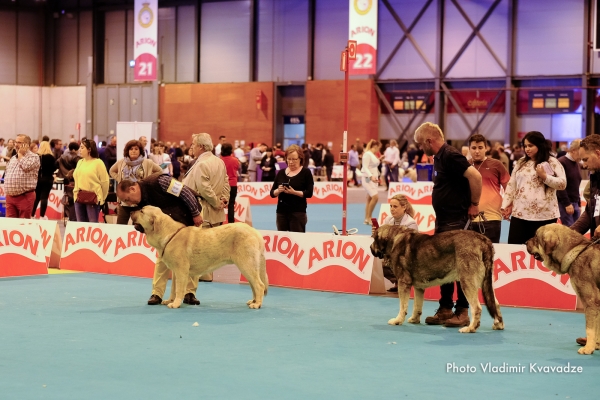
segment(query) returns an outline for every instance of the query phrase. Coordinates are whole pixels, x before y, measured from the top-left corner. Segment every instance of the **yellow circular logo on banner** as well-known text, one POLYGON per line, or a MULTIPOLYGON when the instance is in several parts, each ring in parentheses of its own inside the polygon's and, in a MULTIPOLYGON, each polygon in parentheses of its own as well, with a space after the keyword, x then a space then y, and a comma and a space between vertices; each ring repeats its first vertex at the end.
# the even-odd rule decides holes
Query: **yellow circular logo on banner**
POLYGON ((154 17, 152 9, 149 7, 149 3, 143 3, 143 7, 140 10, 138 17, 139 24, 144 28, 147 28, 152 25, 154 17))
POLYGON ((372 0, 354 0, 354 8, 356 12, 360 15, 364 15, 368 14, 372 7, 372 0))

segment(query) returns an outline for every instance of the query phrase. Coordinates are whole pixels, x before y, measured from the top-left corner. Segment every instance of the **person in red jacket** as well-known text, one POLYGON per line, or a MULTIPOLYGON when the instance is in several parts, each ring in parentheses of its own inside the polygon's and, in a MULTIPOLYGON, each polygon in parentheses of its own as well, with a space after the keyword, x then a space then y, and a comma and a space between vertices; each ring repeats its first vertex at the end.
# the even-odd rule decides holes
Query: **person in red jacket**
POLYGON ((230 189, 230 194, 228 206, 228 223, 232 223, 235 222, 234 213, 234 208, 237 191, 238 174, 240 163, 236 157, 232 155, 233 151, 233 146, 229 143, 224 143, 221 147, 221 159, 225 164, 231 190, 230 189))

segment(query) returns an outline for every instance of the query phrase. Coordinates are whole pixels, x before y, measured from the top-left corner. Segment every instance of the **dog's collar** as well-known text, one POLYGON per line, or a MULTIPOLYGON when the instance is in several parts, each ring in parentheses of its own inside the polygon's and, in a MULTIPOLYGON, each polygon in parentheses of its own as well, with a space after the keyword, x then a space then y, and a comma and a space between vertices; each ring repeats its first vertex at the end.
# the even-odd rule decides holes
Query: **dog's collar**
POLYGON ((166 248, 170 242, 180 231, 186 227, 187 226, 182 226, 168 239, 164 246, 162 251, 160 255, 161 260, 162 259, 164 252, 166 249, 166 248))
POLYGON ((567 273, 571 265, 579 255, 585 251, 589 247, 594 244, 599 243, 600 239, 595 239, 597 240, 593 241, 586 245, 579 245, 571 249, 562 259, 560 272, 563 274, 567 273))

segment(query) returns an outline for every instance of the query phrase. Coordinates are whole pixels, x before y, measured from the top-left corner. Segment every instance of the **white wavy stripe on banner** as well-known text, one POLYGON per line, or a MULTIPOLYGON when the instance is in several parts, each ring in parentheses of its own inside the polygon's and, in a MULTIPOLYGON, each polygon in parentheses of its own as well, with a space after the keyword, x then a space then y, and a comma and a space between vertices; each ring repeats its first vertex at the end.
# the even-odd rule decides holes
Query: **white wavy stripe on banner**
POLYGON ((238 185, 238 189, 237 196, 244 196, 252 198, 259 200, 270 197, 270 191, 272 186, 272 182, 239 182, 238 185))
POLYGON ((330 196, 336 196, 343 200, 343 186, 341 182, 314 182, 313 198, 324 199, 330 196))
POLYGON ((281 262, 297 274, 305 276, 313 274, 318 271, 332 265, 338 265, 345 268, 361 279, 370 280, 373 262, 373 256, 370 251, 371 237, 362 235, 341 237, 333 234, 313 233, 309 235, 298 233, 260 230, 260 232, 265 238, 265 256, 267 260, 275 260, 281 262), (355 249, 350 260, 342 256, 336 257, 338 245, 344 246, 346 242, 354 242, 355 249), (362 260, 365 264, 361 272, 358 265, 362 260), (272 246, 275 241, 277 235, 277 248, 275 251, 272 246), (323 248, 325 243, 333 242, 331 247, 323 248), (332 256, 325 253, 331 248, 332 256), (311 251, 314 247, 314 254, 311 258, 311 251), (312 257, 313 262, 309 269, 309 264, 312 257), (357 260, 357 264, 352 263, 353 258, 357 260))
POLYGON ((507 273, 501 270, 498 271, 498 279, 494 283, 494 288, 499 288, 516 280, 529 278, 539 280, 548 284, 560 291, 567 294, 576 295, 569 279, 565 284, 561 284, 561 275, 555 274, 553 275, 552 271, 547 272, 539 269, 537 266, 538 261, 534 260, 534 268, 530 268, 531 256, 526 250, 526 245, 494 244, 495 253, 494 262, 501 260, 511 273, 507 273), (517 265, 513 265, 513 254, 514 258, 517 265), (523 265, 527 269, 522 269, 523 265), (515 257, 518 253, 519 257, 515 257))
POLYGON ((153 262, 156 262, 156 251, 152 248, 143 246, 143 234, 137 231, 130 225, 98 224, 79 222, 69 222, 65 231, 65 235, 63 239, 63 247, 62 258, 65 258, 77 251, 84 249, 91 250, 103 260, 109 262, 114 262, 119 260, 126 256, 133 254, 141 254, 145 256, 153 262), (78 229, 84 229, 82 242, 78 236, 78 229), (88 228, 91 229, 90 241, 87 241, 88 232, 88 228), (133 239, 129 247, 129 240, 130 234, 133 239))
POLYGON ((535 279, 544 282, 556 289, 564 293, 574 295, 576 294, 569 280, 564 286, 560 280, 560 275, 552 276, 552 272, 545 272, 537 269, 519 269, 508 274, 501 272, 498 275, 498 280, 494 282, 494 288, 499 288, 521 279, 528 279, 526 278, 535 279))
POLYGON ((39 226, 30 225, 14 226, 4 226, 0 227, 0 255, 7 254, 17 254, 37 262, 46 262, 45 256, 45 252, 39 228, 39 226), (23 243, 18 246, 16 245, 15 240, 23 243), (19 233, 18 235, 13 234, 15 231, 19 233), (6 237, 8 237, 8 242, 7 244, 6 237))
POLYGON ((388 200, 392 198, 395 194, 403 194, 409 198, 409 200, 419 200, 424 198, 431 197, 433 189, 433 182, 397 182, 390 184, 388 192, 388 200))

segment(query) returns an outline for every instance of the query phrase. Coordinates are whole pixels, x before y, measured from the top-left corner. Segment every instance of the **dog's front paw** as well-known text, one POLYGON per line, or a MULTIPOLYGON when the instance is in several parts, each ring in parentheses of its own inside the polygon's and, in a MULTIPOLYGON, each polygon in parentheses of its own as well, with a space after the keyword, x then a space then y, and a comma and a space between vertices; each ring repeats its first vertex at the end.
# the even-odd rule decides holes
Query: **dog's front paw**
POLYGON ((171 304, 174 300, 175 299, 167 299, 162 301, 162 305, 167 305, 171 304))
POLYGON ((251 300, 247 301, 247 303, 245 304, 249 305, 256 302, 255 301, 254 299, 251 300))
POLYGON ((504 323, 500 321, 496 322, 494 322, 493 326, 493 330, 504 330, 504 323))
POLYGON ((170 308, 180 308, 181 304, 182 304, 182 300, 180 299, 175 299, 175 300, 167 305, 170 308))
POLYGON ((248 304, 249 308, 253 309, 257 309, 261 308, 261 303, 260 303, 253 301, 252 302, 248 304))
POLYGON ((408 322, 412 324, 420 324, 420 316, 416 317, 411 316, 407 321, 408 322))
POLYGON ((578 350, 578 353, 582 355, 589 355, 593 354, 594 350, 595 350, 594 346, 589 346, 589 348, 586 344, 586 346, 578 350))
POLYGON ((399 318, 396 317, 389 320, 388 323, 390 325, 402 325, 403 322, 404 321, 399 318))
POLYGON ((461 333, 474 333, 476 332, 476 328, 472 328, 469 326, 459 329, 460 334, 461 333))

